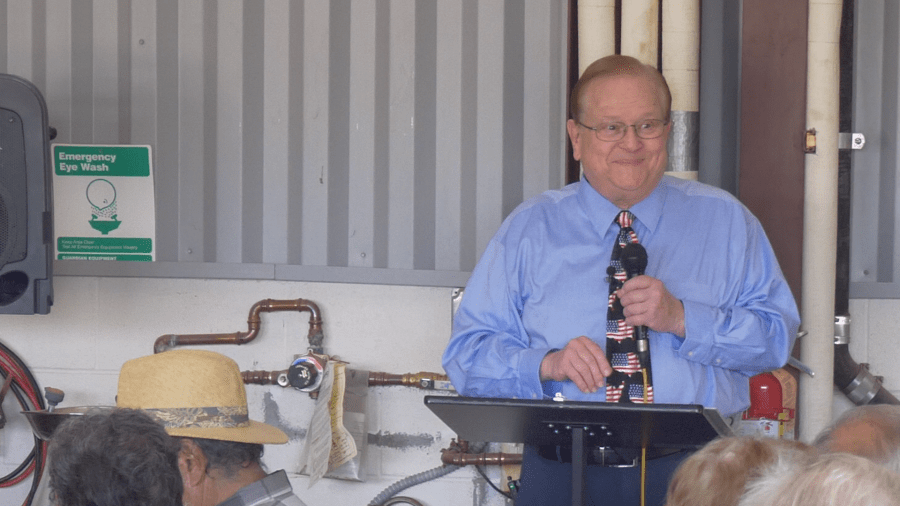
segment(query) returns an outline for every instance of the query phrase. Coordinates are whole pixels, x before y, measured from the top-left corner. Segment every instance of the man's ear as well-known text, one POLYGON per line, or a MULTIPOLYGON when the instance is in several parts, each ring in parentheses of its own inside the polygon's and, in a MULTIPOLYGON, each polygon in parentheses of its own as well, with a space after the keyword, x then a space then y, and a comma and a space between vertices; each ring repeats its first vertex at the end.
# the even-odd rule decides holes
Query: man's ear
POLYGON ((566 125, 567 133, 572 144, 573 152, 573 158, 577 161, 581 161, 581 153, 580 132, 578 128, 578 124, 572 119, 568 119, 566 125))
POLYGON ((185 438, 181 438, 181 450, 178 457, 178 465, 186 488, 198 486, 205 479, 208 462, 207 458, 200 447, 191 439, 185 438))

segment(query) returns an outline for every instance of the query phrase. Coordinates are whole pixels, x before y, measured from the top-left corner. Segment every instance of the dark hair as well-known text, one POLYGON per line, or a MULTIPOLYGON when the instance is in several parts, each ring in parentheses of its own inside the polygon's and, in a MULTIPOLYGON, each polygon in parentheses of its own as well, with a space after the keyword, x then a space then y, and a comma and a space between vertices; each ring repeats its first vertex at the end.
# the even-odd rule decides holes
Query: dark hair
POLYGON ((182 504, 183 483, 178 467, 179 441, 168 435, 156 420, 139 410, 117 408, 112 410, 74 416, 67 420, 54 432, 49 447, 49 475, 52 500, 60 506, 117 506, 127 504, 131 506, 178 506, 182 504))
POLYGON ((190 438, 200 447, 207 459, 207 469, 218 469, 228 478, 233 478, 241 468, 245 468, 252 464, 257 464, 262 467, 261 459, 264 449, 262 444, 245 443, 199 438, 190 438))
POLYGON ((582 112, 584 91, 588 84, 597 79, 607 77, 619 75, 625 75, 638 77, 645 76, 655 82, 660 91, 665 115, 665 121, 669 120, 672 99, 670 90, 664 77, 655 67, 645 64, 633 57, 622 55, 611 55, 596 60, 587 67, 572 89, 569 106, 570 110, 570 119, 580 122, 582 112))

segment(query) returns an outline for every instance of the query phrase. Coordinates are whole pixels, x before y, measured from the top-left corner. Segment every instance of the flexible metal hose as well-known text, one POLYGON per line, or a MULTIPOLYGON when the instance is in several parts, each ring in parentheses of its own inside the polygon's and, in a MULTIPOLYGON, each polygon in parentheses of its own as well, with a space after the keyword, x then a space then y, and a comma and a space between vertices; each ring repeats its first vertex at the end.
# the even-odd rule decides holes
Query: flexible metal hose
POLYGON ((425 506, 420 502, 408 497, 395 497, 391 499, 384 503, 384 506, 391 506, 397 504, 410 504, 414 506, 425 506))
MULTIPOLYGON (((461 466, 451 465, 444 465, 406 477, 396 482, 388 487, 369 502, 368 506, 385 506, 390 498, 402 491, 413 486, 421 484, 441 477, 451 473, 461 468, 461 466)), ((488 443, 480 443, 475 445, 475 453, 480 453, 488 443)))
POLYGON ((383 506, 387 500, 402 491, 413 486, 430 481, 448 474, 460 469, 460 466, 440 466, 402 479, 388 487, 369 502, 369 506, 383 506))

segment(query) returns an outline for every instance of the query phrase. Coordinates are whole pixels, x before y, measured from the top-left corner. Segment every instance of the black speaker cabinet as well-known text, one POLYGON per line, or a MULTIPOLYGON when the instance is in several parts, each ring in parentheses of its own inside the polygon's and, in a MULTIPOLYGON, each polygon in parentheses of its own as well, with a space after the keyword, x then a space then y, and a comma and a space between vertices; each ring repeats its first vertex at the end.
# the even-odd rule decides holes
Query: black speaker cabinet
POLYGON ((30 82, 12 75, 0 74, 0 314, 48 314, 52 303, 52 216, 50 134, 46 104, 41 94, 30 82))

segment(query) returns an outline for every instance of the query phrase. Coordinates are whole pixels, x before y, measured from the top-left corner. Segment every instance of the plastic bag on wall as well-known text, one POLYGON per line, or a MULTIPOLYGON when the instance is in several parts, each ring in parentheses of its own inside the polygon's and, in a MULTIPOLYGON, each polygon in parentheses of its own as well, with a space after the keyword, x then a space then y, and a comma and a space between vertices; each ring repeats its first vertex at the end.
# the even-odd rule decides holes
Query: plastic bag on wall
POLYGON ((364 481, 366 476, 365 466, 367 449, 367 437, 365 411, 368 386, 368 371, 359 371, 347 369, 345 363, 330 361, 327 365, 316 405, 307 434, 307 440, 300 457, 301 467, 300 473, 310 475, 309 487, 313 486, 320 478, 325 477, 357 481, 364 481))
POLYGON ((342 464, 326 473, 324 477, 356 481, 365 481, 366 475, 367 435, 366 418, 365 414, 367 399, 369 372, 349 369, 346 372, 346 385, 343 400, 343 424, 345 429, 351 435, 357 451, 354 456, 342 464))

